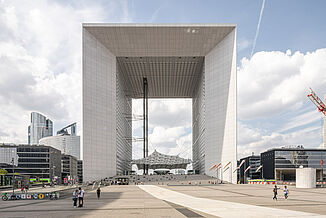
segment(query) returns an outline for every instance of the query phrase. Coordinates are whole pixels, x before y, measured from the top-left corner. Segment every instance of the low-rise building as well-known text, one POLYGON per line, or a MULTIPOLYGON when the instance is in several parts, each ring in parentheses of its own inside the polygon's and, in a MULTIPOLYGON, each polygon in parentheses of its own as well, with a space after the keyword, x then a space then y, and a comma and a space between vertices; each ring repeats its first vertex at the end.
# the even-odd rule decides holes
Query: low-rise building
POLYGON ((76 183, 77 179, 77 158, 71 155, 64 155, 64 153, 61 157, 61 167, 62 171, 61 175, 62 181, 64 184, 68 184, 68 183, 72 184, 76 183))
POLYGON ((36 181, 43 178, 49 181, 53 181, 58 180, 59 182, 59 177, 61 177, 61 152, 54 148, 48 146, 38 145, 26 145, 22 144, 18 145, 10 144, 2 144, 0 147, 0 157, 11 156, 12 162, 8 162, 8 158, 0 158, 0 168, 7 170, 9 174, 15 173, 16 174, 29 176, 31 180, 36 181))
POLYGON ((240 168, 239 171, 239 179, 240 183, 248 183, 246 182, 250 179, 260 179, 261 177, 261 171, 256 172, 260 165, 260 157, 261 156, 252 154, 251 156, 248 156, 240 159, 239 164, 241 164, 244 160, 244 162, 240 168), (245 173, 246 169, 248 169, 247 172, 246 171, 245 173), (249 169, 247 168, 250 167, 249 169))
POLYGON ((306 149, 301 146, 297 146, 295 147, 289 147, 277 148, 271 149, 265 152, 261 153, 261 163, 263 166, 262 170, 264 179, 274 179, 278 181, 296 181, 296 169, 301 166, 304 168, 316 168, 316 177, 317 181, 321 181, 326 179, 326 176, 324 172, 326 157, 326 149, 306 149))

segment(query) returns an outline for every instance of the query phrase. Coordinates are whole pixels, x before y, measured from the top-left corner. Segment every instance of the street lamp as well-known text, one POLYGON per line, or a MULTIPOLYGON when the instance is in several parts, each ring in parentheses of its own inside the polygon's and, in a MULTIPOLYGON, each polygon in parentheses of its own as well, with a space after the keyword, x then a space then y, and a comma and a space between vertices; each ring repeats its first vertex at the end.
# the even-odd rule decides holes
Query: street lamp
POLYGON ((12 174, 12 182, 13 194, 14 196, 14 184, 15 180, 14 175, 14 156, 12 159, 12 168, 13 166, 12 172, 13 176, 12 174))
POLYGON ((54 178, 55 174, 54 173, 56 166, 53 166, 52 169, 52 181, 54 185, 54 178))

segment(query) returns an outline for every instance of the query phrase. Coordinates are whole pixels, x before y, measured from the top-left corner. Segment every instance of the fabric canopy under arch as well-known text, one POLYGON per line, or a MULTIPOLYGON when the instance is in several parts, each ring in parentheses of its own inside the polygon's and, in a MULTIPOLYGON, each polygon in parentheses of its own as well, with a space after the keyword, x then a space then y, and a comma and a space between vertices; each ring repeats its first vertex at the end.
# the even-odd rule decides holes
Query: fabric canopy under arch
POLYGON ((143 169, 144 169, 144 165, 147 165, 149 169, 186 169, 187 165, 191 163, 191 159, 185 159, 178 156, 165 155, 165 154, 160 153, 155 150, 154 152, 147 157, 141 159, 135 160, 132 161, 132 164, 136 164, 138 169, 138 170, 143 169))

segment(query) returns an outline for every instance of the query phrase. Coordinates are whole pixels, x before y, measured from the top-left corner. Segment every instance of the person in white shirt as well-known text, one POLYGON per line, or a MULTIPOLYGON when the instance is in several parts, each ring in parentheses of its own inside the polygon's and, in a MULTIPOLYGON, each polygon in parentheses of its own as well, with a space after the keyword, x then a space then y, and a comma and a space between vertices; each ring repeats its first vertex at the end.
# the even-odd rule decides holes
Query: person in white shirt
POLYGON ((83 202, 84 204, 83 200, 85 195, 85 191, 83 189, 82 190, 80 186, 79 189, 78 197, 79 201, 79 207, 83 207, 83 202))
POLYGON ((287 201, 288 198, 289 191, 286 185, 284 188, 284 196, 287 201))

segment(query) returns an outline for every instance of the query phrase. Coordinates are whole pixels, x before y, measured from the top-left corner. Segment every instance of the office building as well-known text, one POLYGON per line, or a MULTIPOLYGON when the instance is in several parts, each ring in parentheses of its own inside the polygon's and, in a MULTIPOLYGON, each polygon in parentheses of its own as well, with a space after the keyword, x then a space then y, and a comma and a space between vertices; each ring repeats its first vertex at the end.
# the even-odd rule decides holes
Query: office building
POLYGON ((132 114, 132 99, 143 98, 144 77, 147 79, 148 91, 148 98, 192 98, 193 125, 193 143, 192 147, 193 157, 193 169, 198 173, 216 177, 216 173, 209 170, 215 163, 229 166, 223 174, 223 180, 233 183, 237 183, 237 173, 233 170, 237 167, 236 152, 236 61, 236 25, 230 24, 100 24, 83 24, 83 145, 84 181, 91 181, 113 176, 131 170, 132 149, 131 145, 132 131, 131 125, 126 117, 132 114))
POLYGON ((77 182, 78 182, 77 171, 77 158, 71 155, 67 155, 63 154, 61 157, 61 167, 62 173, 61 171, 62 177, 61 175, 62 181, 62 183, 67 184, 67 183, 74 184, 77 182))
POLYGON ((31 123, 29 127, 28 125, 28 144, 33 145, 38 144, 40 139, 48 136, 52 136, 53 134, 53 123, 52 121, 41 114, 36 112, 32 112, 31 115, 31 123))
POLYGON ((30 176, 31 179, 48 178, 52 181, 61 177, 61 152, 54 148, 48 146, 36 145, 5 145, 0 145, 0 168, 7 170, 9 174, 16 173, 23 175, 30 176), (7 159, 12 158, 12 154, 17 155, 17 161, 14 160, 14 166, 12 163, 8 163, 7 159), (7 155, 8 157, 2 158, 7 155))
POLYGON ((259 168, 260 164, 260 157, 261 156, 252 154, 251 156, 248 156, 240 159, 239 164, 243 162, 244 160, 244 162, 240 168, 239 171, 239 179, 240 183, 248 183, 246 182, 250 179, 260 179, 261 177, 261 171, 260 169, 257 173, 256 170, 259 168), (245 172, 246 170, 248 168, 247 172, 245 172), (248 170, 249 165, 250 167, 248 170))
POLYGON ((316 177, 317 181, 322 181, 326 177, 324 172, 326 157, 326 149, 306 149, 301 146, 292 147, 274 148, 265 152, 261 153, 261 163, 263 166, 263 179, 275 179, 278 181, 295 181, 296 172, 295 170, 301 166, 304 168, 316 168, 316 177))
POLYGON ((62 155, 63 154, 71 155, 75 157, 79 160, 80 159, 80 136, 76 136, 76 122, 65 127, 58 131, 56 136, 51 136, 40 139, 39 144, 50 146, 55 148, 61 151, 62 155))
POLYGON ((78 160, 77 163, 77 169, 78 183, 81 184, 83 183, 83 162, 82 160, 78 160))
POLYGON ((62 154, 72 155, 78 159, 80 159, 80 136, 62 135, 56 135, 58 136, 53 136, 42 138, 39 142, 40 145, 45 145, 53 147, 61 151, 62 154))

